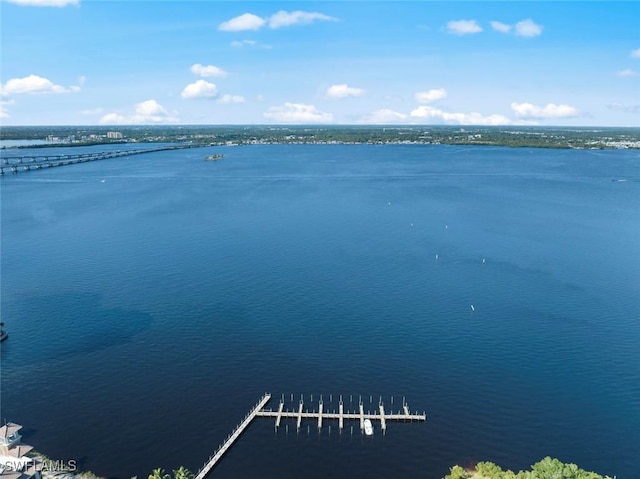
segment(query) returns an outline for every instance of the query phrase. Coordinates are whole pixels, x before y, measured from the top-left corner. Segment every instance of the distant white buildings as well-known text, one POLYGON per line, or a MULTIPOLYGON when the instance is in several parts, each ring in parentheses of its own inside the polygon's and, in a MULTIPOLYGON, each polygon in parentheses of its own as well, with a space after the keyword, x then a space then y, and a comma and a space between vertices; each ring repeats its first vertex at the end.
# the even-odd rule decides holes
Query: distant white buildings
POLYGON ((42 479, 42 459, 38 457, 28 457, 27 454, 33 450, 32 446, 21 444, 22 436, 18 433, 22 426, 14 423, 7 423, 0 428, 0 479, 42 479))
POLYGON ((121 132, 117 131, 110 131, 108 132, 107 133, 107 138, 110 139, 121 139, 123 138, 123 134, 121 132))

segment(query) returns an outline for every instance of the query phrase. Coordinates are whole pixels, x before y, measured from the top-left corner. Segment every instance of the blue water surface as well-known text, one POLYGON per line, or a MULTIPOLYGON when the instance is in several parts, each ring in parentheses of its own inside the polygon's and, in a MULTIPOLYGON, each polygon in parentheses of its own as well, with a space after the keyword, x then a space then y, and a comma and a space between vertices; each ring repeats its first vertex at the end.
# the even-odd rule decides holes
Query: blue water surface
MULTIPOLYGON (((272 419, 257 419, 214 470, 214 477, 340 478, 367 477, 441 478, 452 465, 489 460, 518 471, 549 455, 619 479, 636 477, 640 446, 640 154, 636 151, 566 150, 428 145, 260 145, 159 152, 10 175, 1 178, 1 312, 10 338, 2 343, 1 418, 25 425, 24 440, 51 457, 69 460, 108 478, 146 477, 153 467, 198 469, 265 391, 273 394, 272 408, 283 393, 291 410, 302 395, 309 409, 317 409, 320 393, 326 410, 335 410, 341 393, 348 409, 355 409, 360 394, 367 410, 376 408, 381 396, 387 409, 399 409, 404 396, 411 410, 427 411, 427 423, 389 423, 386 436, 361 437, 356 423, 339 434, 337 422, 326 422, 320 433, 310 420, 296 434, 294 421, 285 421, 277 433, 272 419), (203 161, 212 153, 225 153, 222 161, 203 161)), ((104 147, 55 149, 70 152, 98 151, 104 147)), ((37 148, 20 154, 43 154, 37 148)))

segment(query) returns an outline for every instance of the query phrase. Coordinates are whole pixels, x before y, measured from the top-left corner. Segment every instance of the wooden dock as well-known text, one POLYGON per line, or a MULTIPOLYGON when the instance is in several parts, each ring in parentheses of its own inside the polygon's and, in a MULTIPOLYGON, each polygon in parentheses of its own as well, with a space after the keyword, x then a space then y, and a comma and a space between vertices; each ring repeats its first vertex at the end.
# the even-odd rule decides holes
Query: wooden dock
POLYGON ((216 464, 250 424, 259 412, 271 398, 270 394, 266 393, 254 407, 245 417, 242 421, 218 448, 216 451, 203 466, 194 479, 204 479, 216 464))
MULTIPOLYGON (((304 399, 301 395, 297 408, 285 409, 285 400, 283 395, 276 410, 264 408, 271 398, 270 393, 266 393, 251 410, 234 430, 219 446, 196 475, 193 479, 204 479, 256 417, 262 417, 275 418, 275 428, 278 429, 283 418, 295 419, 298 432, 301 427, 303 419, 312 420, 317 423, 317 428, 321 429, 325 420, 338 420, 339 431, 343 431, 345 421, 352 421, 359 422, 361 432, 364 434, 364 423, 366 419, 373 421, 380 421, 380 428, 383 434, 387 432, 387 421, 426 421, 426 414, 411 413, 404 399, 402 403, 402 409, 395 413, 385 411, 381 396, 373 412, 369 411, 365 412, 364 405, 361 396, 358 400, 358 410, 345 412, 343 399, 340 395, 337 411, 330 412, 325 409, 325 405, 321 395, 318 404, 318 410, 309 411, 304 409, 304 399)), ((393 408, 393 398, 391 398, 391 405, 393 408)), ((311 403, 313 403, 313 395, 311 395, 311 403)), ((290 399, 293 403, 293 394, 290 399)), ((369 403, 373 403, 372 398, 369 403)))
POLYGON ((317 427, 321 430, 324 420, 338 420, 338 427, 341 432, 344 428, 345 422, 350 420, 359 422, 360 431, 364 431, 364 423, 366 419, 380 422, 380 430, 386 434, 387 421, 426 421, 426 414, 412 413, 403 398, 402 409, 395 412, 386 410, 381 398, 374 410, 365 412, 364 404, 361 397, 358 402, 358 409, 352 412, 344 410, 344 403, 341 396, 338 405, 338 411, 327 411, 321 396, 318 402, 318 409, 312 411, 304 410, 304 401, 301 397, 296 410, 285 409, 284 395, 280 401, 277 410, 265 409, 256 412, 256 417, 268 417, 275 418, 275 425, 276 429, 280 426, 283 418, 296 419, 296 429, 300 430, 303 419, 317 421, 317 427))

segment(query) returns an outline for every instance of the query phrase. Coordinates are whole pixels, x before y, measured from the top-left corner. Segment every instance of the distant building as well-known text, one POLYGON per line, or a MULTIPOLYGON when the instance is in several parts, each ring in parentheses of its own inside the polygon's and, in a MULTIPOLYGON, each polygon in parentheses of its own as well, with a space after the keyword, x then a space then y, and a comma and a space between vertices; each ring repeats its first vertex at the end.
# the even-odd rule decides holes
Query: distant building
POLYGON ((18 433, 22 426, 14 423, 7 423, 0 428, 0 479, 41 479, 42 459, 38 457, 28 457, 27 454, 33 450, 33 447, 25 444, 21 444, 22 436, 18 433))
POLYGON ((110 131, 108 132, 107 133, 107 138, 110 139, 121 139, 123 138, 123 134, 121 132, 115 131, 110 131))

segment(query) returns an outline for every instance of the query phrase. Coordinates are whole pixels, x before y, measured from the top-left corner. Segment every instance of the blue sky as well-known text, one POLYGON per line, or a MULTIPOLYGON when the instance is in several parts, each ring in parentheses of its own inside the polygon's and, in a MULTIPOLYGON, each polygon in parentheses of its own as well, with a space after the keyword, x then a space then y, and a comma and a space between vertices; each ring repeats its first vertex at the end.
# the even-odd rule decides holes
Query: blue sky
POLYGON ((2 125, 187 124, 395 124, 614 126, 640 126, 640 2, 429 1, 223 2, 214 1, 0 0, 0 120, 2 125))

